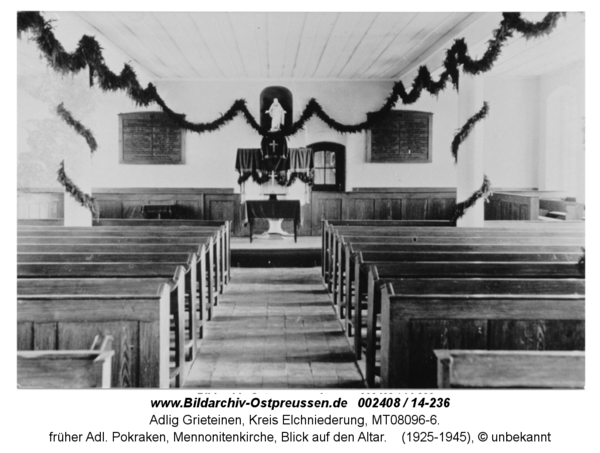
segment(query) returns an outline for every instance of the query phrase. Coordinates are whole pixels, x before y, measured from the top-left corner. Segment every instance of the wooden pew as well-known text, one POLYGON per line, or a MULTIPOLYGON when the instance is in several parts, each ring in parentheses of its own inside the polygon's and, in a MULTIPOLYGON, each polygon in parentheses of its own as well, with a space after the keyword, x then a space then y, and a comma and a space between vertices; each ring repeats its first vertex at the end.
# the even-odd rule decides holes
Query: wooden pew
MULTIPOLYGON (((86 348, 98 333, 109 334, 114 337, 115 362, 112 371, 112 387, 133 387, 168 388, 172 376, 177 386, 182 384, 183 376, 182 348, 175 354, 175 363, 170 371, 170 314, 173 307, 178 311, 173 314, 178 317, 182 316, 183 298, 176 282, 183 281, 182 270, 172 279, 155 278, 125 279, 91 278, 87 279, 18 279, 17 284, 17 349, 22 351, 45 350, 76 350, 86 348)), ((181 340, 181 336, 176 334, 176 342, 181 340)))
POLYGON ((420 232, 412 231, 384 231, 380 229, 369 231, 350 231, 336 230, 332 240, 331 262, 335 273, 335 266, 343 249, 345 243, 416 244, 458 243, 474 244, 496 244, 509 243, 513 245, 521 244, 560 245, 584 245, 585 241, 584 231, 523 231, 513 232, 502 230, 473 231, 473 229, 446 229, 448 233, 433 231, 424 231, 420 232))
MULTIPOLYGON (((571 253, 530 252, 525 248, 519 252, 496 252, 493 248, 484 248, 480 251, 464 251, 446 252, 442 251, 408 252, 374 252, 368 251, 355 253, 352 259, 347 255, 345 282, 342 287, 343 291, 341 297, 339 312, 349 336, 354 335, 354 329, 362 325, 362 311, 355 312, 356 307, 366 307, 366 301, 368 293, 368 274, 372 265, 389 264, 403 262, 522 262, 566 262, 575 263, 581 259, 581 252, 575 247, 571 253)), ((361 356, 360 345, 362 340, 359 331, 355 342, 355 348, 358 360, 361 356)))
POLYGON ((138 243, 128 244, 90 244, 83 240, 78 240, 71 244, 17 244, 17 254, 37 254, 41 255, 69 253, 80 254, 86 254, 90 257, 90 261, 99 261, 93 258, 97 255, 116 254, 141 254, 145 256, 149 254, 166 255, 173 253, 178 254, 187 254, 194 253, 197 257, 196 273, 197 285, 200 290, 200 300, 206 299, 207 320, 211 320, 213 307, 218 304, 217 277, 215 270, 213 248, 204 244, 167 244, 163 243, 157 244, 138 243))
POLYGON ((350 265, 352 254, 361 251, 407 251, 411 249, 403 246, 428 246, 433 250, 438 245, 444 246, 439 251, 459 251, 456 247, 464 245, 471 247, 493 245, 503 246, 510 243, 506 251, 519 251, 514 248, 523 245, 536 245, 542 248, 553 245, 573 245, 583 247, 585 241, 585 237, 544 237, 541 232, 537 237, 527 237, 495 236, 496 233, 492 233, 487 237, 458 236, 454 237, 408 237, 350 236, 340 235, 336 241, 337 247, 333 254, 331 277, 329 286, 335 306, 340 301, 343 306, 345 294, 343 286, 344 279, 352 279, 350 265))
POLYGON ((187 269, 195 265, 197 282, 192 281, 194 273, 186 273, 186 288, 199 287, 195 300, 189 300, 189 307, 186 302, 186 314, 188 318, 188 329, 196 329, 195 338, 202 339, 205 331, 204 321, 208 319, 208 311, 209 293, 206 285, 205 264, 200 262, 194 253, 98 253, 17 253, 17 263, 75 263, 79 262, 88 263, 128 263, 135 262, 158 263, 172 263, 183 266, 187 269), (197 306, 197 319, 193 319, 194 313, 192 307, 197 306))
MULTIPOLYGON (((230 251, 227 225, 217 226, 171 227, 167 225, 159 226, 139 226, 135 228, 125 225, 88 228, 90 227, 18 227, 18 238, 31 237, 105 237, 126 238, 137 237, 160 238, 167 237, 192 239, 192 237, 214 236, 211 245, 215 250, 208 249, 214 254, 215 271, 217 278, 218 292, 222 293, 229 279, 229 271, 230 251)), ((122 242, 131 241, 131 239, 121 239, 115 242, 122 242)), ((36 239, 39 243, 42 239, 36 239)))
POLYGON ((361 242, 393 244, 414 243, 453 243, 457 242, 486 244, 504 242, 510 237, 511 244, 540 242, 542 238, 551 238, 543 244, 559 240, 567 244, 584 244, 584 231, 580 229, 564 230, 551 229, 521 230, 494 228, 391 228, 377 227, 367 228, 341 227, 330 227, 328 243, 329 249, 324 253, 323 272, 325 283, 335 296, 332 285, 335 280, 337 270, 336 266, 338 262, 343 259, 343 249, 345 243, 361 242))
POLYGON ((434 285, 433 281, 421 281, 414 286, 409 279, 383 285, 381 304, 381 388, 432 388, 436 386, 436 360, 433 349, 528 350, 584 350, 584 324, 585 310, 584 281, 544 281, 526 286, 526 290, 519 290, 519 282, 513 280, 505 290, 500 286, 477 288, 478 280, 467 280, 456 284, 456 293, 444 282, 443 291, 423 290, 434 285))
POLYGON ((57 219, 51 218, 53 219, 18 219, 17 222, 18 227, 25 226, 60 226, 64 225, 64 219, 57 219))
POLYGON ((428 257, 433 257, 432 261, 442 261, 440 253, 449 257, 448 261, 457 261, 451 255, 459 256, 465 255, 466 261, 493 261, 496 256, 498 261, 504 261, 504 256, 521 261, 543 261, 546 256, 549 261, 565 261, 577 254, 579 260, 583 254, 582 246, 546 245, 500 245, 432 244, 371 244, 345 243, 344 248, 344 261, 340 260, 337 264, 337 270, 334 275, 336 279, 332 284, 332 290, 340 295, 333 298, 335 304, 340 299, 340 307, 349 302, 353 303, 351 295, 360 293, 366 282, 368 267, 362 264, 374 264, 378 262, 415 261, 407 258, 416 254, 423 255, 421 261, 429 261, 428 257), (491 254, 488 259, 485 254, 491 254))
MULTIPOLYGON (((515 262, 407 262, 403 263, 383 264, 372 265, 369 270, 366 330, 366 356, 367 384, 372 385, 374 381, 376 344, 376 335, 378 324, 378 316, 381 312, 381 288, 387 284, 394 284, 402 282, 406 279, 421 279, 421 290, 429 293, 436 287, 432 279, 444 279, 440 282, 448 287, 445 291, 441 286, 436 290, 438 295, 452 291, 451 281, 447 279, 461 279, 464 289, 458 286, 457 292, 465 291, 469 288, 477 288, 482 291, 489 287, 478 287, 484 278, 505 279, 545 279, 540 291, 548 290, 559 279, 581 279, 579 285, 584 286, 584 272, 577 262, 515 262)), ((355 351, 361 350, 363 334, 356 328, 355 333, 355 351)), ((362 325, 362 320, 358 317, 359 309, 354 310, 355 326, 362 325)), ((514 286, 510 286, 502 291, 514 291, 514 286)), ((515 285, 511 280, 510 285, 515 285)), ((521 291, 519 286, 516 291, 521 291)))
POLYGON ((112 347, 113 337, 108 335, 102 340, 97 335, 90 350, 26 351, 17 351, 17 384, 19 388, 59 388, 66 389, 111 388, 111 374, 114 351, 112 347))
POLYGON ((94 222, 94 226, 115 226, 120 227, 124 226, 145 227, 149 226, 174 228, 208 226, 223 226, 224 230, 222 237, 222 245, 221 247, 224 251, 224 258, 221 262, 223 266, 222 270, 225 286, 231 280, 231 271, 230 267, 231 263, 231 221, 192 220, 167 220, 145 219, 100 219, 94 222))
MULTIPOLYGON (((525 234, 524 232, 531 229, 548 233, 559 232, 566 228, 559 228, 554 225, 548 225, 544 222, 508 221, 486 222, 484 228, 434 228, 421 225, 417 229, 407 221, 340 221, 323 220, 322 227, 322 260, 323 266, 322 271, 323 277, 327 276, 325 267, 329 260, 327 255, 333 240, 334 231, 349 233, 354 232, 362 234, 371 234, 376 231, 392 231, 393 234, 415 235, 463 235, 465 231, 469 230, 471 234, 488 231, 505 232, 514 234, 515 229, 522 230, 518 234, 525 234)), ((584 231, 584 222, 566 222, 570 225, 566 227, 573 232, 584 231)))
POLYGON ((331 235, 334 228, 343 226, 366 227, 401 227, 405 228, 412 227, 449 227, 453 225, 450 221, 436 220, 376 220, 372 221, 364 220, 336 220, 322 219, 322 276, 325 277, 325 270, 324 263, 328 262, 327 253, 331 244, 331 235))
POLYGON ((197 347, 197 332, 195 312, 199 311, 195 295, 190 294, 190 288, 185 284, 191 281, 196 281, 194 265, 186 269, 176 263, 146 263, 142 262, 130 263, 25 263, 17 264, 17 275, 18 279, 39 278, 72 279, 100 278, 124 279, 162 278, 164 283, 168 283, 172 291, 171 300, 171 312, 175 318, 175 348, 177 352, 176 363, 176 372, 179 385, 183 383, 186 351, 191 362, 195 359, 197 347), (185 333, 185 303, 186 293, 190 298, 190 311, 187 316, 190 324, 188 341, 186 342, 185 333))
POLYGON ((476 350, 433 350, 437 360, 437 376, 439 388, 584 388, 585 380, 585 353, 581 351, 498 351, 476 350))

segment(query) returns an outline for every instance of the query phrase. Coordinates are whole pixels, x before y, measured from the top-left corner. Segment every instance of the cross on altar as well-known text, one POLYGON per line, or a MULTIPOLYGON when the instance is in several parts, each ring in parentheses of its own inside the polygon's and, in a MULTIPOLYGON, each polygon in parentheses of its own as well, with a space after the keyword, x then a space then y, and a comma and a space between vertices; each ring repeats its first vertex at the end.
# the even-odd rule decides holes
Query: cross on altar
POLYGON ((278 144, 277 143, 274 139, 273 142, 269 144, 269 148, 270 146, 273 150, 273 155, 276 155, 276 148, 278 144))

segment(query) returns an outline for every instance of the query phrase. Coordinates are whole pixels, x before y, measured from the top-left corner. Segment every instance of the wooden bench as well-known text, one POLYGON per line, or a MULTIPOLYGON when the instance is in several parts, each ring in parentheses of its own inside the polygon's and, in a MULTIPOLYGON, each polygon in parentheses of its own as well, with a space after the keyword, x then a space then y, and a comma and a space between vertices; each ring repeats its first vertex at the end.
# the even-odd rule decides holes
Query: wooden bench
POLYGON ((366 227, 401 227, 405 228, 412 227, 449 227, 453 225, 450 221, 434 220, 429 220, 425 221, 421 220, 375 220, 371 221, 367 220, 335 220, 323 219, 321 224, 322 228, 322 276, 324 277, 325 268, 323 263, 327 263, 327 252, 331 243, 331 234, 334 228, 343 226, 366 227))
POLYGON ((176 228, 180 229, 186 227, 200 227, 204 226, 209 227, 214 227, 223 226, 224 230, 222 248, 224 250, 223 269, 223 273, 226 285, 231 280, 231 271, 230 267, 231 263, 231 226, 232 222, 228 220, 224 221, 200 220, 168 220, 146 219, 100 219, 94 222, 94 226, 111 227, 109 226, 124 227, 147 227, 176 228))
MULTIPOLYGON (((74 244, 17 244, 17 253, 30 256, 35 254, 40 255, 75 254, 89 257, 89 261, 99 261, 93 258, 99 255, 134 254, 146 257, 153 255, 187 254, 194 253, 197 257, 196 271, 197 285, 200 291, 199 300, 206 300, 207 321, 211 319, 213 307, 218 304, 218 291, 217 274, 215 270, 213 249, 202 244, 141 244, 137 243, 131 244, 97 244, 81 243, 77 240, 74 244)), ((32 262, 32 257, 28 260, 23 262, 32 262)))
POLYGON ((585 380, 585 353, 581 351, 498 351, 476 350, 433 350, 437 360, 437 376, 438 388, 584 388, 585 380))
POLYGON ((197 325, 196 314, 199 309, 195 291, 191 290, 189 283, 196 281, 195 266, 186 268, 176 263, 146 263, 142 262, 130 263, 83 263, 25 263, 17 264, 17 277, 21 279, 34 278, 56 278, 60 279, 69 278, 111 278, 115 279, 146 278, 163 278, 172 288, 171 312, 175 320, 174 329, 176 334, 175 343, 175 348, 179 355, 176 360, 176 364, 181 380, 186 356, 191 363, 195 359, 197 348, 197 325), (189 299, 189 308, 186 313, 186 295, 189 299), (186 324, 189 326, 187 330, 188 339, 186 341, 186 324))
MULTIPOLYGON (((521 278, 504 283, 491 284, 488 280, 484 286, 477 279, 466 279, 450 286, 447 281, 422 280, 405 279, 382 284, 381 311, 381 362, 380 371, 382 388, 432 388, 436 386, 436 360, 433 349, 532 350, 584 350, 584 280, 550 280, 525 283, 521 278)), ((367 359, 374 357, 374 329, 368 339, 367 359)), ((375 381, 370 375, 370 386, 375 381)))
POLYGON ((72 389, 111 388, 111 379, 112 361, 114 354, 112 347, 113 337, 107 336, 102 340, 97 335, 90 350, 24 351, 17 351, 17 384, 19 388, 72 389))
POLYGON ((538 243, 543 238, 552 238, 542 244, 560 240, 566 244, 584 244, 584 231, 580 229, 564 230, 551 229, 521 230, 494 228, 391 228, 377 227, 367 228, 333 227, 329 226, 327 250, 324 251, 324 257, 322 274, 329 289, 334 281, 337 263, 343 259, 344 243, 368 243, 403 244, 428 243, 432 244, 441 243, 486 243, 503 243, 510 239, 510 244, 529 243, 538 243))
MULTIPOLYGON (((322 220, 322 275, 326 278, 326 266, 329 261, 328 254, 332 244, 334 231, 350 233, 355 232, 362 234, 371 234, 376 231, 392 231, 398 234, 436 235, 463 235, 467 229, 472 234, 479 232, 491 231, 514 233, 515 229, 527 231, 531 229, 548 233, 559 232, 565 228, 560 228, 555 225, 548 225, 542 222, 519 221, 521 222, 507 221, 485 222, 484 228, 433 228, 422 225, 417 228, 412 227, 408 221, 340 221, 322 220)), ((566 222, 565 227, 575 232, 584 230, 584 222, 566 222)))
MULTIPOLYGON (((578 262, 538 262, 534 263, 522 262, 407 262, 403 263, 380 263, 369 266, 366 329, 366 363, 368 384, 372 384, 375 366, 376 334, 378 324, 377 319, 381 309, 381 288, 389 283, 394 284, 408 279, 418 279, 424 282, 420 288, 425 292, 433 290, 435 284, 432 279, 445 279, 441 282, 448 287, 447 291, 451 291, 453 287, 448 279, 461 279, 462 285, 474 285, 481 284, 482 279, 488 278, 501 279, 545 279, 540 291, 551 288, 557 279, 581 279, 578 285, 584 286, 584 270, 580 267, 578 262)), ((360 351, 364 334, 355 328, 355 351, 360 351)), ((355 326, 363 326, 360 312, 357 308, 354 312, 355 326)), ((444 288, 438 287, 436 294, 444 294, 444 288)), ((509 287, 502 291, 511 291, 509 287)), ((518 292, 522 289, 511 289, 518 292)), ((459 285, 457 291, 462 291, 459 285)))
MULTIPOLYGON (((358 252, 354 254, 352 261, 347 254, 348 261, 346 264, 345 281, 341 286, 339 313, 349 336, 353 336, 355 326, 362 326, 362 311, 355 312, 356 307, 367 308, 368 282, 369 271, 372 265, 389 264, 404 262, 540 262, 560 262, 577 263, 581 258, 581 252, 575 248, 572 253, 547 253, 523 251, 510 253, 502 252, 495 252, 493 248, 485 248, 481 251, 464 251, 446 252, 442 251, 408 252, 358 252)), ((359 332, 358 338, 355 339, 355 347, 357 358, 361 357, 359 345, 361 341, 359 332)))
MULTIPOLYGON (((168 388, 172 376, 176 385, 181 385, 184 377, 183 347, 176 351, 173 364, 170 370, 170 313, 175 309, 174 316, 182 321, 183 297, 175 283, 184 279, 180 272, 174 280, 161 278, 121 279, 94 278, 86 279, 18 279, 17 284, 17 349, 21 351, 48 350, 76 350, 86 348, 98 333, 114 336, 115 361, 112 370, 112 387, 133 387, 168 388)), ((175 337, 175 348, 182 339, 179 333, 175 337)))
POLYGON ((537 249, 532 247, 527 250, 533 252, 543 252, 544 250, 570 252, 580 252, 586 240, 582 237, 550 237, 528 238, 496 237, 483 238, 461 237, 450 237, 446 238, 432 237, 425 237, 420 241, 411 241, 403 237, 367 237, 341 236, 337 243, 337 250, 333 258, 330 283, 328 284, 335 306, 340 302, 343 306, 346 294, 343 287, 344 280, 353 279, 351 259, 354 254, 361 251, 386 251, 390 252, 427 251, 441 251, 450 252, 487 250, 485 247, 498 246, 497 252, 514 252, 525 251, 522 247, 538 246, 537 249), (560 247, 570 245, 576 247, 569 249, 546 249, 555 245, 560 247), (360 242, 363 238, 371 242, 360 242))
MULTIPOLYGON (((230 257, 228 224, 219 226, 197 226, 193 227, 185 226, 176 227, 160 226, 139 226, 135 228, 125 225, 88 228, 84 227, 18 227, 18 237, 20 241, 25 237, 45 237, 49 236, 56 237, 103 237, 128 238, 135 237, 164 238, 168 237, 193 239, 193 237, 214 236, 210 244, 206 244, 207 248, 214 256, 215 272, 218 276, 216 281, 218 285, 218 292, 222 293, 230 278, 230 271, 229 267, 230 257)), ((118 239, 116 243, 128 242, 132 239, 118 239)), ((39 242, 42 239, 35 239, 39 242)))

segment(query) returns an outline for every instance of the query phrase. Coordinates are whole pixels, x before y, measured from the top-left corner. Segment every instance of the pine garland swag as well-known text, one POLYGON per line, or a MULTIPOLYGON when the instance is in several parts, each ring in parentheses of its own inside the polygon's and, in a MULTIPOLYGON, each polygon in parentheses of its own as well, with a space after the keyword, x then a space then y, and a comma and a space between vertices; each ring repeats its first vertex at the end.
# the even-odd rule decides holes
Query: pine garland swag
POLYGON ((457 204, 455 208, 455 212, 451 221, 455 225, 457 220, 464 216, 467 210, 472 207, 476 203, 478 199, 482 198, 487 202, 489 197, 494 194, 491 190, 491 184, 487 176, 488 175, 484 175, 483 185, 466 200, 457 204))
POLYGON ((459 147, 470 134, 476 124, 477 123, 486 117, 489 112, 489 106, 487 102, 484 102, 483 107, 477 113, 467 120, 467 121, 462 127, 455 135, 452 142, 451 147, 451 151, 456 163, 458 158, 458 151, 459 147))
POLYGON ((93 154, 97 149, 97 143, 91 131, 85 127, 82 123, 74 119, 72 115, 68 110, 64 108, 64 103, 61 102, 57 107, 57 113, 67 124, 75 129, 75 131, 85 139, 92 153, 93 154))
MULTIPOLYGON (((66 52, 53 33, 51 21, 46 21, 39 12, 17 12, 17 35, 20 39, 21 33, 29 31, 33 33, 33 39, 51 67, 60 74, 77 73, 88 66, 90 73, 90 85, 95 78, 103 91, 124 90, 131 99, 139 106, 147 106, 153 102, 159 105, 175 124, 184 129, 198 133, 212 132, 219 129, 241 114, 249 125, 262 136, 271 136, 267 128, 262 128, 249 111, 245 99, 237 99, 227 111, 214 121, 207 123, 193 123, 186 120, 184 116, 171 110, 159 95, 154 85, 150 83, 146 88, 142 88, 132 67, 126 63, 118 76, 106 66, 101 47, 95 38, 84 35, 73 53, 66 52)), ((412 104, 418 100, 424 89, 434 96, 445 89, 449 79, 457 90, 459 82, 459 66, 465 72, 474 75, 489 71, 499 56, 503 46, 515 31, 527 38, 537 38, 550 33, 556 26, 559 19, 567 13, 550 12, 540 21, 534 23, 521 18, 521 13, 503 13, 503 19, 495 31, 481 59, 473 60, 468 54, 468 48, 464 39, 457 39, 446 53, 446 57, 443 64, 444 70, 437 81, 433 80, 427 67, 421 65, 408 93, 401 80, 396 83, 381 109, 371 113, 368 120, 354 125, 345 125, 331 118, 314 98, 310 99, 299 118, 288 130, 277 133, 277 135, 291 136, 301 131, 312 116, 317 116, 331 128, 341 133, 355 133, 370 129, 391 110, 400 99, 404 105, 412 104)))
POLYGON ((72 197, 83 206, 90 210, 94 219, 99 219, 100 209, 95 199, 89 195, 81 191, 81 190, 66 174, 64 166, 64 160, 61 161, 59 169, 57 173, 59 182, 72 197))

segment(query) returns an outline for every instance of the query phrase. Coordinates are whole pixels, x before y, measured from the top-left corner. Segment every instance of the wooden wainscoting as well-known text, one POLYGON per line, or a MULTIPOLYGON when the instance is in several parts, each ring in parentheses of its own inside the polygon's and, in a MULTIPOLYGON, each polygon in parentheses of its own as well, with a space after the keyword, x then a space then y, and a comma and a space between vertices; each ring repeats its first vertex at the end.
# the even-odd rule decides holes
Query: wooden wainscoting
POLYGON ((496 191, 489 198, 489 202, 485 204, 485 220, 538 220, 540 206, 540 198, 557 196, 562 192, 548 191, 526 190, 508 190, 506 191, 496 191))
POLYGON ((356 188, 351 192, 312 192, 312 235, 316 235, 320 232, 321 224, 321 219, 341 220, 345 219, 368 220, 449 220, 452 216, 456 203, 456 189, 452 188, 356 188))
POLYGON ((18 189, 17 219, 57 219, 64 218, 64 192, 62 188, 21 189, 23 188, 18 189))
POLYGON ((142 206, 147 205, 173 205, 177 207, 178 216, 183 219, 214 220, 228 220, 233 221, 233 233, 237 235, 242 234, 241 221, 240 196, 231 189, 197 188, 148 188, 106 189, 94 188, 93 194, 100 206, 101 218, 142 218, 142 206))
MULTIPOLYGON (((321 219, 392 220, 447 220, 451 218, 456 204, 456 188, 356 188, 351 192, 313 192, 310 204, 303 205, 303 224, 298 231, 299 235, 321 235, 321 219)), ((92 191, 100 206, 101 218, 142 218, 142 206, 150 204, 174 204, 181 218, 205 220, 232 220, 232 235, 237 236, 248 236, 249 230, 243 225, 244 213, 239 194, 232 189, 194 188, 133 188, 101 189, 97 188, 92 191)), ((508 189, 494 193, 485 205, 485 220, 538 220, 540 198, 561 197, 563 193, 546 191, 508 189)), ((64 195, 61 189, 18 189, 18 219, 64 218, 64 195)), ((257 222, 256 230, 260 232, 267 227, 267 221, 257 222)), ((286 221, 283 228, 292 232, 293 227, 290 221, 286 221)))

